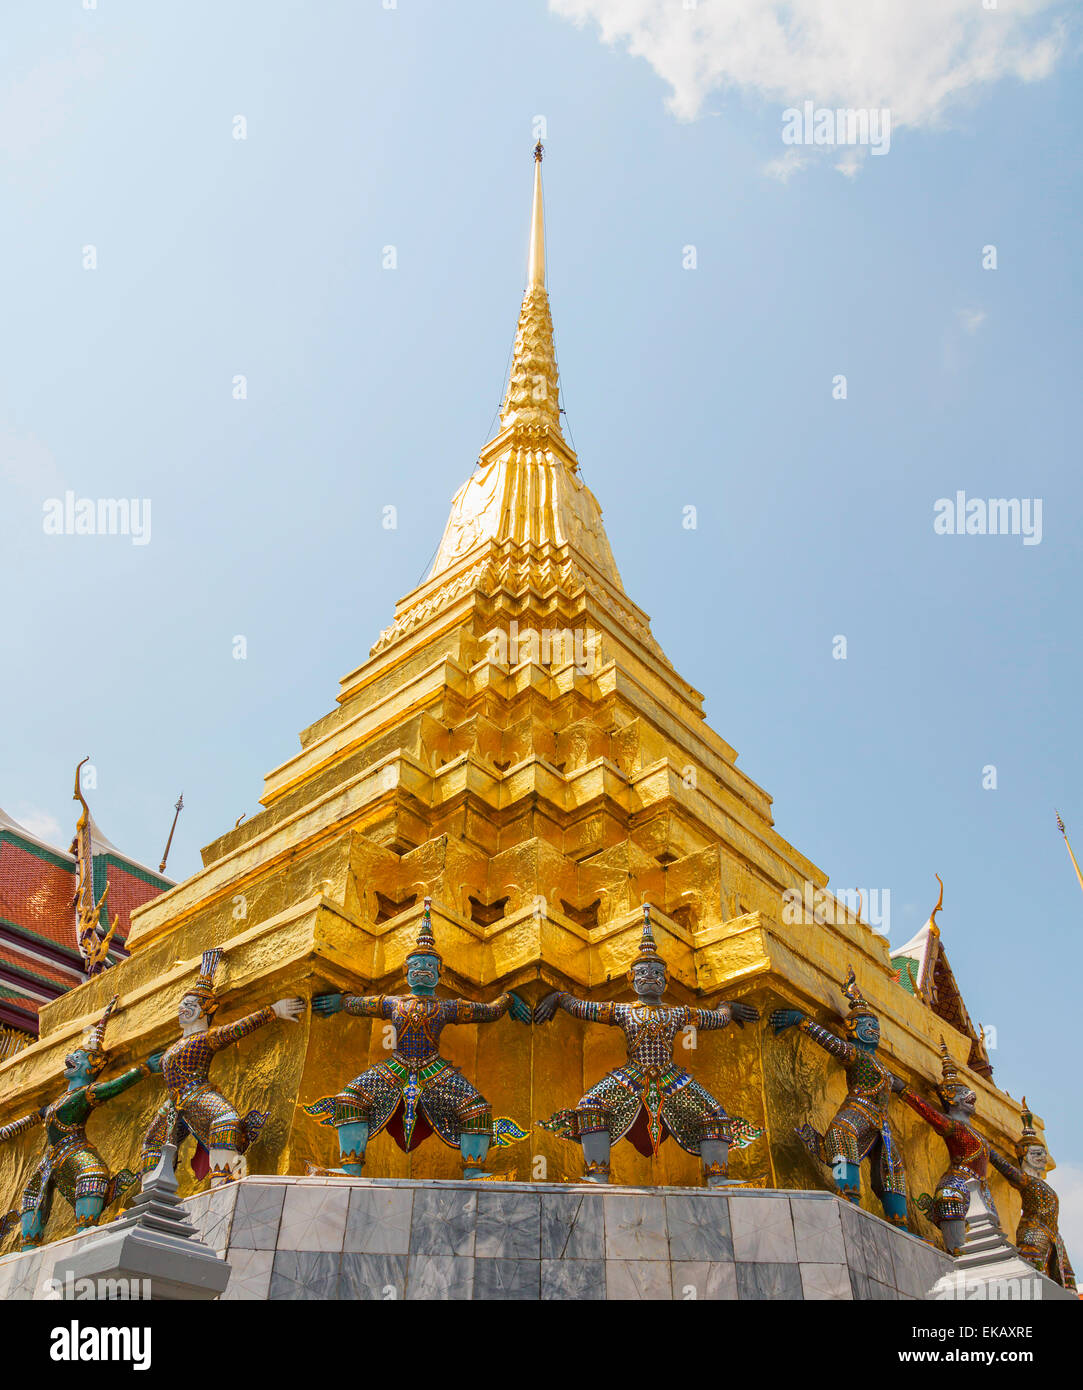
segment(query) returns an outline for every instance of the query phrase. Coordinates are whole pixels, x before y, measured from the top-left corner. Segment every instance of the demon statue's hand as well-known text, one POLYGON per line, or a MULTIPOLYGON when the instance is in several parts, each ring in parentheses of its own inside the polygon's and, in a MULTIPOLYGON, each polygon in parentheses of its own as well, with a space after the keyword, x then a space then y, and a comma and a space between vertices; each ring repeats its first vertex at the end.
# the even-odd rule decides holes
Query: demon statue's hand
POLYGON ((312 1009, 314 1014, 321 1017, 329 1017, 343 1010, 346 995, 339 993, 332 993, 314 996, 312 1000, 312 1009))
POLYGON ((159 1051, 148 1056, 146 1060, 146 1065, 151 1073, 160 1073, 162 1069, 162 1059, 164 1055, 164 1051, 159 1051))
POLYGON ((891 1076, 891 1091, 896 1094, 901 1094, 906 1087, 906 1082, 901 1078, 893 1074, 891 1076))
POLYGON ((287 1021, 298 1022, 306 1007, 304 999, 296 996, 275 1001, 271 1006, 277 1018, 287 1021))
POLYGON ((509 1012, 511 1018, 523 1024, 529 1024, 533 1016, 530 1007, 518 996, 513 991, 510 995, 509 1012))
POLYGON ((800 1023, 805 1016, 802 1011, 791 1009, 777 1009, 772 1012, 768 1020, 776 1036, 787 1029, 800 1023))
POLYGON ((545 1023, 552 1019, 565 996, 563 992, 556 991, 551 993, 541 1000, 535 1008, 533 1017, 536 1023, 545 1023))
POLYGON ((760 1012, 757 1007, 740 1002, 731 1002, 728 1006, 730 1010, 732 1019, 739 1027, 743 1027, 744 1022, 751 1022, 760 1019, 760 1012))

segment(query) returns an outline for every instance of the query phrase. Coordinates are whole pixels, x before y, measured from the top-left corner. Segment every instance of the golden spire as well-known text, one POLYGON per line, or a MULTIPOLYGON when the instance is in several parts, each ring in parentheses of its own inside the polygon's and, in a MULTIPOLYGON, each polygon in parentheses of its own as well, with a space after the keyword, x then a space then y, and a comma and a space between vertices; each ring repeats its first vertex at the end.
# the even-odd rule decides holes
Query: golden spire
POLYGON ((577 457, 560 431, 559 384, 546 280, 541 170, 542 146, 534 146, 533 198, 526 287, 522 301, 510 372, 496 435, 482 448, 474 472, 455 494, 445 531, 426 582, 400 605, 393 625, 382 632, 372 651, 373 655, 469 588, 506 581, 517 588, 532 584, 546 592, 556 580, 566 595, 578 595, 587 584, 606 595, 604 600, 657 655, 661 655, 649 630, 649 619, 627 601, 606 535, 598 502, 580 476, 577 457))
POLYGON ((561 438, 559 411, 559 389, 552 321, 545 281, 544 215, 541 176, 542 146, 540 140, 534 150, 534 182, 527 284, 520 313, 508 386, 499 418, 502 430, 513 425, 531 427, 541 435, 548 431, 561 438))
POLYGON ((1083 874, 1073 852, 1070 842, 1067 837, 1065 825, 1057 812, 1055 812, 1058 826, 1065 840, 1066 846, 1078 880, 1080 885, 1083 889, 1083 874))
POLYGON ((541 163, 544 151, 542 143, 539 139, 534 150, 534 182, 530 246, 528 262, 528 287, 536 286, 545 289, 545 251, 543 201, 541 177, 541 163))

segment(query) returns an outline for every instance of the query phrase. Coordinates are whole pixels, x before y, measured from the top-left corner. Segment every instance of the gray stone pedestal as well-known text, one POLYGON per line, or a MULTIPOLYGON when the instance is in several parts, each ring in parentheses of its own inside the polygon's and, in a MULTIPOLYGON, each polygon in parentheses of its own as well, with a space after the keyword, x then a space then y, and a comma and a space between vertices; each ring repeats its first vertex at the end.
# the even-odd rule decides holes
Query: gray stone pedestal
POLYGON ((229 1283, 230 1265, 201 1241, 177 1195, 177 1181, 173 1165, 176 1148, 166 1144, 158 1167, 144 1179, 142 1190, 126 1215, 94 1233, 82 1244, 54 1261, 52 1280, 60 1285, 59 1296, 110 1298, 150 1297, 155 1300, 204 1300, 217 1298, 229 1283))
POLYGON ((196 1199, 219 1203, 215 1243, 226 1250, 233 1274, 223 1298, 251 1300, 454 1300, 498 1301, 645 1300, 775 1301, 921 1298, 952 1262, 943 1252, 826 1192, 790 1192, 730 1187, 716 1190, 462 1181, 417 1182, 328 1176, 296 1177, 250 1176, 224 1191, 196 1199))
POLYGON ((963 1253, 953 1261, 953 1268, 938 1279, 929 1292, 928 1298, 941 1300, 1052 1301, 1077 1301, 1077 1295, 1067 1291, 1024 1261, 1009 1241, 983 1198, 979 1184, 973 1179, 968 1179, 967 1186, 970 1197, 963 1253))
MULTIPOLYGON (((727 1187, 715 1190, 508 1182, 379 1180, 338 1176, 253 1176, 185 1199, 188 1216, 206 1250, 229 1261, 224 1300, 527 1300, 833 1301, 922 1299, 953 1263, 944 1252, 829 1193, 727 1187)), ((42 1297, 43 1280, 70 1268, 87 1269, 82 1253, 93 1243, 131 1234, 133 1211, 119 1223, 36 1251, 0 1259, 0 1299, 42 1297)), ((201 1292, 173 1292, 174 1297, 211 1297, 223 1284, 204 1281, 201 1292)), ((212 1270, 205 1257, 184 1276, 193 1285, 197 1270, 212 1270)), ((112 1267, 134 1269, 122 1248, 112 1267)), ((157 1296, 162 1264, 150 1271, 157 1296)), ((93 1258, 100 1276, 105 1262, 100 1248, 93 1258)))

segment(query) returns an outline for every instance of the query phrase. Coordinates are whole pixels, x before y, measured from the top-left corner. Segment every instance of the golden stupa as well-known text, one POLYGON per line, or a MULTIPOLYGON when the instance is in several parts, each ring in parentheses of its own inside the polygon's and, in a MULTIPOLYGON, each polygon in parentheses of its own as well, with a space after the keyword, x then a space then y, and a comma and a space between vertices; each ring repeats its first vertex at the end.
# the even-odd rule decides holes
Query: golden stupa
MULTIPOLYGON (((56 1095, 63 1058, 115 991, 121 998, 108 1037, 111 1072, 176 1038, 176 1006, 208 946, 222 946, 220 1023, 288 994, 399 992, 427 893, 444 970, 442 988, 487 1001, 509 987, 533 1002, 555 986, 597 999, 633 997, 624 974, 639 940, 642 903, 649 902, 674 1001, 748 1000, 763 1011, 791 1004, 838 1028, 848 964, 881 1017, 886 1062, 927 1094, 940 1074, 940 1035, 978 1095, 977 1126, 1009 1153, 1021 1128, 1020 1106, 992 1083, 984 1051, 958 996, 934 921, 912 954, 924 981, 893 964, 887 941, 826 890, 827 876, 775 831, 770 797, 737 766, 737 752, 704 722, 701 695, 674 670, 652 635, 648 617, 625 592, 594 497, 561 430, 556 359, 546 284, 540 150, 536 151, 528 279, 499 427, 457 495, 429 578, 400 601, 365 662, 343 677, 333 710, 300 734, 301 750, 267 775, 259 813, 205 847, 202 870, 133 913, 128 959, 41 1009, 41 1039, 0 1066, 0 1124, 56 1095), (792 925, 783 912, 786 893, 816 902, 816 920, 792 925)), ((443 1048, 493 1103, 530 1132, 528 1140, 490 1153, 491 1170, 552 1183, 580 1177, 581 1151, 534 1124, 577 1098, 624 1055, 621 1034, 560 1015, 546 1027, 501 1023, 448 1029, 443 1048)), ((301 1110, 386 1054, 387 1024, 342 1016, 327 1022, 307 1014, 298 1026, 278 1021, 218 1056, 211 1075, 238 1108, 270 1111, 262 1136, 248 1153, 249 1172, 304 1173, 306 1163, 337 1164, 336 1136, 301 1110)), ((793 1133, 805 1119, 822 1129, 845 1093, 841 1068, 793 1031, 776 1041, 763 1023, 701 1035, 683 1061, 732 1111, 765 1128, 764 1138, 732 1156, 730 1178, 771 1187, 828 1189, 831 1182, 793 1133)), ((162 1096, 159 1079, 143 1081, 90 1120, 89 1134, 113 1168, 138 1165, 140 1138, 162 1096)), ((911 1229, 937 1238, 912 1200, 946 1167, 944 1145, 906 1106, 893 1104, 893 1121, 907 1161, 911 1229)), ((385 1132, 370 1142, 365 1173, 373 1177, 458 1177, 461 1156, 432 1139, 407 1156, 385 1132)), ((652 1161, 622 1142, 613 1151, 614 1183, 699 1185, 699 1163, 669 1141, 652 1161)), ((0 1147, 0 1202, 11 1207, 41 1145, 40 1130, 0 1147)), ((991 1178, 1005 1230, 1015 1230, 1019 1197, 996 1174, 991 1178)), ((56 1202, 46 1238, 69 1234, 74 1223, 68 1203, 56 1202)), ((181 1193, 195 1187, 183 1149, 181 1193)), ((863 1205, 879 1213, 865 1170, 863 1205)))

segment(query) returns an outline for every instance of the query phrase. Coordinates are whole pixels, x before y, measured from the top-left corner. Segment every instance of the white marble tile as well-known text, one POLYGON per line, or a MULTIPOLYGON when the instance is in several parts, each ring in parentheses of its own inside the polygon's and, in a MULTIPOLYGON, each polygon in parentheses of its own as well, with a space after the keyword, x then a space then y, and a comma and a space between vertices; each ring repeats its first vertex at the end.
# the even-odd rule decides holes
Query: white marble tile
MULTIPOLYGON (((54 1278, 57 1263, 70 1256, 96 1236, 101 1228, 97 1227, 86 1232, 73 1235, 52 1243, 45 1244, 33 1255, 24 1255, 22 1260, 33 1259, 37 1261, 34 1290, 32 1296, 34 1300, 54 1300, 58 1294, 44 1288, 45 1283, 54 1278)), ((24 1265, 18 1265, 14 1268, 24 1268, 24 1265)))
POLYGON ((234 1210, 230 1236, 230 1248, 244 1250, 272 1250, 276 1248, 286 1188, 247 1182, 240 1185, 234 1210))
POLYGON ((810 1301, 841 1300, 852 1300, 853 1295, 849 1273, 846 1265, 842 1263, 802 1263, 800 1267, 802 1286, 805 1300, 810 1301))
POLYGON ((547 1261, 601 1260, 605 1254, 604 1239, 603 1195, 595 1185, 592 1191, 552 1192, 543 1191, 541 1198, 541 1255, 547 1261))
POLYGON ((733 1259, 728 1200, 723 1196, 709 1191, 665 1195, 670 1257, 675 1261, 709 1262, 727 1262, 733 1259))
POLYGON ((231 1268, 230 1279, 226 1289, 220 1297, 224 1301, 265 1301, 268 1295, 274 1256, 274 1250, 232 1249, 228 1257, 231 1268))
POLYGON ((420 1255, 470 1257, 474 1255, 477 1217, 477 1190, 471 1190, 418 1187, 414 1193, 411 1228, 410 1253, 420 1255))
POLYGON ((664 1200, 661 1196, 653 1195, 632 1196, 608 1194, 604 1197, 605 1247, 607 1260, 635 1261, 654 1260, 667 1261, 669 1256, 664 1200))
POLYGON ((784 1196, 747 1201, 735 1194, 729 1201, 734 1257, 739 1262, 791 1262, 796 1264, 797 1253, 789 1200, 784 1196))
POLYGON ((541 1299, 561 1301, 604 1301, 606 1297, 606 1280, 605 1263, 602 1259, 570 1258, 542 1259, 541 1264, 541 1299))
POLYGON ((538 1301, 540 1296, 540 1259, 492 1258, 476 1257, 474 1263, 473 1299, 481 1301, 538 1301))
POLYGON ((892 1245, 895 1232, 893 1227, 868 1213, 862 1213, 861 1237, 865 1259, 867 1276, 871 1279, 895 1288, 895 1278, 892 1245))
POLYGON ((410 1301, 460 1301, 472 1299, 474 1258, 436 1254, 428 1255, 416 1254, 409 1257, 406 1297, 410 1301))
POLYGON ((7 1294, 8 1299, 14 1301, 26 1301, 41 1297, 39 1286, 39 1275, 42 1264, 42 1251, 39 1249, 31 1252, 26 1252, 18 1263, 7 1294))
POLYGON ((183 1199, 184 1215, 187 1220, 195 1229, 197 1233, 197 1238, 202 1239, 202 1230, 206 1217, 208 1204, 211 1199, 212 1194, 209 1189, 191 1194, 183 1199))
POLYGON ((737 1300, 736 1267, 732 1261, 674 1261, 671 1266, 672 1276, 672 1298, 677 1301, 722 1300, 737 1300))
POLYGON ((0 1260, 0 1302, 6 1299, 18 1266, 17 1258, 8 1256, 0 1260))
POLYGON ((892 1243, 892 1254, 895 1285, 901 1294, 909 1298, 924 1299, 939 1277, 953 1268, 951 1259, 922 1241, 896 1238, 892 1243))
POLYGON ((400 1301, 405 1297, 408 1257, 404 1254, 380 1254, 349 1252, 342 1255, 337 1296, 339 1300, 368 1301, 400 1301))
POLYGON ((338 1252, 280 1250, 274 1253, 269 1296, 271 1300, 331 1301, 337 1297, 339 1269, 341 1256, 338 1252))
MULTIPOLYGON (((478 1258, 487 1257, 505 1260, 538 1260, 540 1256, 540 1199, 537 1195, 486 1190, 478 1193, 475 1254, 478 1258)), ((475 1269, 475 1284, 479 1273, 475 1269)))
POLYGON ((864 1251, 864 1216, 859 1209, 847 1202, 840 1205, 840 1215, 846 1254, 846 1262, 852 1271, 862 1275, 867 1275, 867 1269, 864 1251))
POLYGON ((659 1259, 637 1260, 607 1259, 605 1263, 606 1269, 606 1299, 617 1301, 643 1300, 648 1301, 671 1300, 672 1293, 670 1266, 668 1261, 659 1259))
POLYGON ((833 1197, 822 1200, 798 1198, 790 1199, 798 1261, 811 1263, 846 1264, 846 1255, 838 1202, 833 1197))
POLYGON ((282 1214, 278 1244, 279 1250, 307 1251, 342 1251, 349 1197, 349 1188, 305 1184, 287 1190, 282 1214))
POLYGON ((745 1262, 737 1265, 737 1287, 739 1301, 802 1301, 803 1295, 799 1266, 791 1263, 745 1262))
POLYGON ((373 1254, 407 1254, 410 1248, 410 1233, 413 1192, 411 1188, 375 1187, 355 1187, 350 1194, 349 1209, 343 1251, 373 1254))
POLYGON ((189 1207, 191 1223, 197 1227, 199 1239, 216 1251, 228 1247, 230 1226, 238 1192, 238 1184, 230 1183, 200 1195, 200 1206, 194 1211, 189 1207))
POLYGON ((898 1301, 899 1297, 896 1289, 877 1280, 868 1278, 859 1274, 851 1274, 855 1301, 898 1301))

